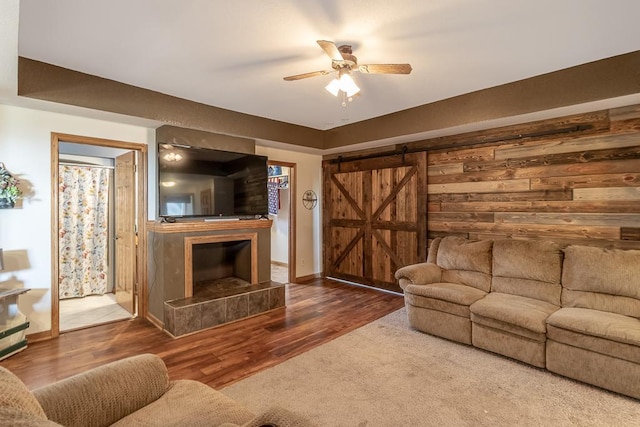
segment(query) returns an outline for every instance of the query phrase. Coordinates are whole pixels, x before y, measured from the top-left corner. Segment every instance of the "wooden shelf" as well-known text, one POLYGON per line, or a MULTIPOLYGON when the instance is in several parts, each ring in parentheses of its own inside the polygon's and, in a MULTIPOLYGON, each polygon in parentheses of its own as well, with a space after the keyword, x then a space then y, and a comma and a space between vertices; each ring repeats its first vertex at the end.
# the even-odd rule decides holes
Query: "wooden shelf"
POLYGON ((20 288, 16 289, 10 289, 0 288, 0 300, 2 300, 12 296, 16 296, 27 292, 29 289, 20 288))
POLYGON ((147 225, 147 230, 152 232, 161 233, 174 233, 187 232, 204 231, 227 230, 252 229, 271 228, 273 221, 268 219, 262 219, 258 220, 231 220, 227 221, 223 220, 219 221, 190 221, 170 223, 150 222, 147 225))

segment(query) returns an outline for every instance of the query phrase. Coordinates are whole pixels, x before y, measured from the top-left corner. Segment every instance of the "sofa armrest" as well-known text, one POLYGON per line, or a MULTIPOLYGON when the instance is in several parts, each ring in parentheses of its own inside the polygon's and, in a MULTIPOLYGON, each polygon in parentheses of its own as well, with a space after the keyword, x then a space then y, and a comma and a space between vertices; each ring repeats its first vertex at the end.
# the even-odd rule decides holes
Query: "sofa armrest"
POLYGON ((441 281, 442 274, 442 270, 438 265, 431 263, 420 263, 418 264, 409 265, 398 269, 395 273, 395 278, 399 281, 400 287, 404 290, 407 285, 411 284, 420 285, 424 285, 432 283, 437 283, 441 281))
POLYGON ((170 386, 167 369, 160 357, 150 354, 143 354, 107 364, 43 387, 34 390, 33 394, 41 405, 49 419, 65 426, 108 426, 161 397, 170 386))

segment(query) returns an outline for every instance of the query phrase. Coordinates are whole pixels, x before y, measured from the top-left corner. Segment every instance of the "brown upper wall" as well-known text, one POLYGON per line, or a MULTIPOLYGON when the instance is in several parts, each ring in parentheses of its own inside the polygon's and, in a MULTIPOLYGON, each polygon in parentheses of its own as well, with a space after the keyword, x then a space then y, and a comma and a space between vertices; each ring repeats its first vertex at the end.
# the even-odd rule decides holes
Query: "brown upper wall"
POLYGON ((167 125, 163 125, 156 129, 156 142, 161 143, 179 144, 207 148, 238 152, 251 154, 255 154, 255 141, 251 139, 237 137, 191 129, 167 125))
POLYGON ((323 135, 322 131, 211 106, 75 71, 19 56, 18 67, 18 95, 38 99, 160 121, 170 125, 235 136, 250 138, 258 138, 323 149, 323 135))
POLYGON ((325 131, 263 118, 207 105, 67 69, 22 57, 18 61, 18 95, 155 120, 181 127, 241 137, 264 139, 313 148, 324 149, 343 147, 359 143, 445 128, 633 94, 640 93, 640 51, 629 53, 478 91, 325 131))

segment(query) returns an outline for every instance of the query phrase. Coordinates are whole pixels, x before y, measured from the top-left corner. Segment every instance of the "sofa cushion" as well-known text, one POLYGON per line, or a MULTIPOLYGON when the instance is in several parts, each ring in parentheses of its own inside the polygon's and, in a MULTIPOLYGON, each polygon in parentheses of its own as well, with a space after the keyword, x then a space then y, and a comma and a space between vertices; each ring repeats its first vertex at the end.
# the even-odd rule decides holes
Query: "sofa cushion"
POLYGON ((460 270, 475 271, 487 274, 491 274, 492 258, 492 248, 493 240, 472 241, 460 237, 450 236, 442 239, 437 252, 437 264, 443 268, 453 270, 460 270))
POLYGON ((563 256, 560 246, 554 242, 538 240, 523 240, 502 239, 494 241, 493 249, 492 283, 491 290, 495 292, 507 293, 537 299, 560 306, 562 261, 563 256))
POLYGON ((575 291, 565 288, 562 291, 562 306, 569 308, 584 308, 613 313, 636 318, 640 318, 640 300, 633 298, 596 292, 591 292, 575 291))
POLYGON ((489 292, 491 285, 491 275, 489 274, 474 271, 456 270, 443 270, 441 280, 443 282, 452 283, 456 283, 476 288, 484 292, 489 292))
POLYGON ((168 391, 160 398, 113 424, 113 426, 129 426, 134 425, 143 426, 187 426, 194 427, 215 426, 225 423, 229 423, 241 425, 254 418, 254 414, 233 400, 203 383, 190 380, 179 380, 172 383, 168 391))
POLYGON ((562 299, 562 307, 579 307, 611 312, 633 317, 640 318, 640 251, 611 249, 574 245, 566 248, 562 279, 563 290, 562 299))
POLYGON ((409 304, 417 307, 421 307, 453 314, 460 316, 469 318, 470 314, 469 310, 469 306, 476 301, 484 297, 486 293, 473 287, 452 283, 437 283, 425 286, 415 285, 410 285, 405 288, 405 301, 409 304))
POLYGON ((479 241, 472 241, 459 237, 453 236, 449 236, 442 239, 439 245, 436 258, 437 264, 444 269, 442 281, 463 284, 477 288, 486 292, 490 290, 492 246, 493 241, 489 240, 479 241))
POLYGON ((604 338, 608 340, 631 345, 638 347, 637 351, 640 351, 640 319, 613 313, 596 310, 580 308, 562 308, 551 315, 547 320, 547 324, 563 329, 594 337, 604 338))
POLYGON ((24 383, 14 374, 5 368, 0 366, 0 408, 7 410, 5 415, 8 416, 11 414, 16 417, 19 413, 23 413, 25 417, 34 418, 38 418, 43 420, 47 419, 44 410, 38 401, 32 394, 24 383))
POLYGON ((516 334, 539 340, 544 338, 539 336, 546 334, 546 318, 560 308, 549 303, 535 299, 508 294, 493 292, 482 299, 472 304, 470 308, 472 321, 499 329, 503 329, 516 334))
POLYGON ((559 328, 547 323, 547 342, 552 341, 578 349, 582 349, 587 351, 620 359, 640 365, 640 353, 637 346, 621 343, 607 339, 583 334, 565 329, 559 328))
POLYGON ((473 287, 452 283, 437 283, 425 286, 411 286, 407 288, 408 292, 413 294, 447 301, 457 304, 469 306, 486 295, 486 293, 473 287))

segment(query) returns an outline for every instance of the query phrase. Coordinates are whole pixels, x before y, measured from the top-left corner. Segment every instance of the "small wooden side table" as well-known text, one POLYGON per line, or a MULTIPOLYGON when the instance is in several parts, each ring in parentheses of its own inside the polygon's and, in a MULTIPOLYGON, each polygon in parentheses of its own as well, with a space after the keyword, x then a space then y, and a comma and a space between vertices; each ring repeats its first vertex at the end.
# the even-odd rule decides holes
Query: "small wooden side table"
POLYGON ((29 326, 26 316, 19 311, 18 306, 18 296, 30 290, 31 289, 8 289, 0 288, 0 360, 4 359, 18 352, 23 350, 27 347, 26 330, 29 326))

